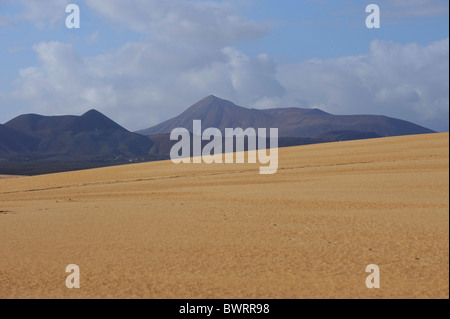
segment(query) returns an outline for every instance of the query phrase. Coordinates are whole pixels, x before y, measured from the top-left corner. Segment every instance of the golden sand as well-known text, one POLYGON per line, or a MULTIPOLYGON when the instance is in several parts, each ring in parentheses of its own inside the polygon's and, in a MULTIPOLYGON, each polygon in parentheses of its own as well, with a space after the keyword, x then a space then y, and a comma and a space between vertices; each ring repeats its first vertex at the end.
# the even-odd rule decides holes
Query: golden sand
POLYGON ((7 179, 16 178, 20 176, 8 175, 0 175, 0 180, 5 179, 7 179))
POLYGON ((169 161, 139 164, 49 175, 0 180, 0 298, 449 298, 449 134, 445 133, 325 144, 280 149, 280 166, 276 175, 259 175, 259 164, 208 165, 204 164, 176 165, 169 161), (67 264, 77 264, 81 271, 81 289, 68 289, 65 285, 67 264), (368 289, 365 284, 367 264, 377 264, 381 272, 381 289, 368 289))

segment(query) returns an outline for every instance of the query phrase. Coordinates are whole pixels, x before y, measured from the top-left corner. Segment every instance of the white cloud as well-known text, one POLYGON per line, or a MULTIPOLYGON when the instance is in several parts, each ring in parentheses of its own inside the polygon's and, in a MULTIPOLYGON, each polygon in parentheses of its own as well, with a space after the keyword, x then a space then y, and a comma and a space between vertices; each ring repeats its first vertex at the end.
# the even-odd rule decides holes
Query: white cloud
POLYGON ((327 60, 311 60, 295 65, 285 65, 279 67, 278 78, 288 92, 282 102, 292 106, 317 107, 339 114, 382 114, 401 118, 416 122, 433 126, 443 130, 448 130, 449 99, 449 40, 445 39, 425 46, 414 44, 403 45, 390 42, 378 41, 372 41, 370 48, 370 54, 362 56, 345 57, 327 60))
POLYGON ((228 65, 233 86, 238 96, 236 97, 238 101, 246 102, 246 105, 250 105, 258 103, 261 99, 279 97, 284 95, 284 89, 276 79, 276 65, 267 54, 262 54, 253 59, 233 48, 227 46, 223 51, 228 57, 228 65))

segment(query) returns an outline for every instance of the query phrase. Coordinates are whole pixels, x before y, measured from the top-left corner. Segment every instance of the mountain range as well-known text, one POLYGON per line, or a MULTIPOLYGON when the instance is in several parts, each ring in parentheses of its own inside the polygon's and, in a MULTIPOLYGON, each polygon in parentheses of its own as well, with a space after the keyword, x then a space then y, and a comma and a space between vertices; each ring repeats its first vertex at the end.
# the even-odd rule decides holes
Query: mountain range
POLYGON ((153 127, 136 132, 148 136, 158 134, 166 134, 179 127, 185 128, 192 132, 192 119, 202 120, 203 128, 213 127, 218 128, 222 131, 226 128, 235 128, 240 127, 244 129, 249 127, 258 128, 279 128, 279 137, 301 137, 316 138, 322 135, 334 132, 349 132, 365 134, 369 132, 380 137, 432 133, 433 131, 409 122, 384 116, 364 115, 335 115, 327 113, 319 109, 284 108, 260 110, 244 108, 211 95, 193 105, 180 115, 153 127))
POLYGON ((225 128, 279 128, 279 143, 280 147, 349 140, 405 135, 433 133, 433 131, 409 122, 384 116, 362 115, 333 115, 318 109, 289 108, 260 110, 241 107, 213 96, 209 96, 190 107, 180 115, 153 127, 132 133, 96 110, 91 110, 80 116, 45 116, 33 114, 21 115, 0 126, 0 174, 32 175, 139 162, 168 159, 171 147, 177 141, 170 141, 170 132, 175 128, 182 127, 192 132, 192 120, 202 120, 203 129, 210 127, 218 128, 223 132, 225 128))

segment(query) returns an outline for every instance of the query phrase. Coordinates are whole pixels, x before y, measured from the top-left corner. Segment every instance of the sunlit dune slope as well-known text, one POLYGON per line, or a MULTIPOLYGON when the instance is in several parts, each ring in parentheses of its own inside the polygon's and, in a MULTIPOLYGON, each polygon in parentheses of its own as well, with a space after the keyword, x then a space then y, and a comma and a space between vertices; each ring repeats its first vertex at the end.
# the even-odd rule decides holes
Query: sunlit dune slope
POLYGON ((169 161, 148 163, 50 175, 0 180, 0 298, 401 298, 449 298, 449 134, 445 133, 304 146, 280 149, 278 173, 271 175, 259 175, 259 164, 184 164, 176 165, 169 161), (76 263, 81 269, 81 288, 69 290, 65 285, 65 267, 76 263), (368 264, 377 264, 381 272, 381 289, 368 289, 365 284, 368 264))

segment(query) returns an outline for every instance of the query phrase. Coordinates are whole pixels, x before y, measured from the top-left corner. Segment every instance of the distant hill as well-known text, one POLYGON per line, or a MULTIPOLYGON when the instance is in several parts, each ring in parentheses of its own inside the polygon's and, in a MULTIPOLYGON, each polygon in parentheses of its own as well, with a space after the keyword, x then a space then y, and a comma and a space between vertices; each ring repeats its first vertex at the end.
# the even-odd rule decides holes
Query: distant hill
POLYGON ((137 156, 146 156, 152 145, 151 141, 137 134, 128 131, 101 113, 95 110, 91 110, 81 116, 44 116, 32 114, 22 115, 4 124, 5 127, 9 128, 35 138, 39 141, 33 150, 40 154, 53 154, 90 155, 100 158, 115 158, 122 156, 134 157, 137 156))
POLYGON ((415 124, 405 121, 384 116, 366 115, 333 115, 317 109, 286 108, 262 110, 244 108, 225 100, 220 99, 214 96, 209 96, 190 107, 178 116, 153 127, 136 132, 143 135, 168 134, 175 128, 182 127, 192 132, 192 120, 202 120, 202 128, 215 127, 222 131, 226 128, 235 128, 240 127, 244 129, 249 127, 258 128, 279 128, 279 137, 300 137, 317 138, 325 133, 340 131, 352 131, 355 135, 369 133, 382 137, 418 134, 433 133, 433 131, 415 124))
POLYGON ((91 110, 80 116, 45 116, 34 114, 29 114, 21 115, 4 124, 6 126, 26 133, 30 135, 39 136, 45 136, 50 132, 59 132, 64 131, 81 132, 104 131, 122 131, 126 132, 128 131, 98 111, 96 110, 91 110))
POLYGON ((151 140, 141 135, 128 131, 101 113, 95 110, 91 110, 81 116, 44 116, 33 114, 21 115, 0 126, 0 174, 39 174, 122 164, 155 160, 148 154, 153 145, 151 140))

